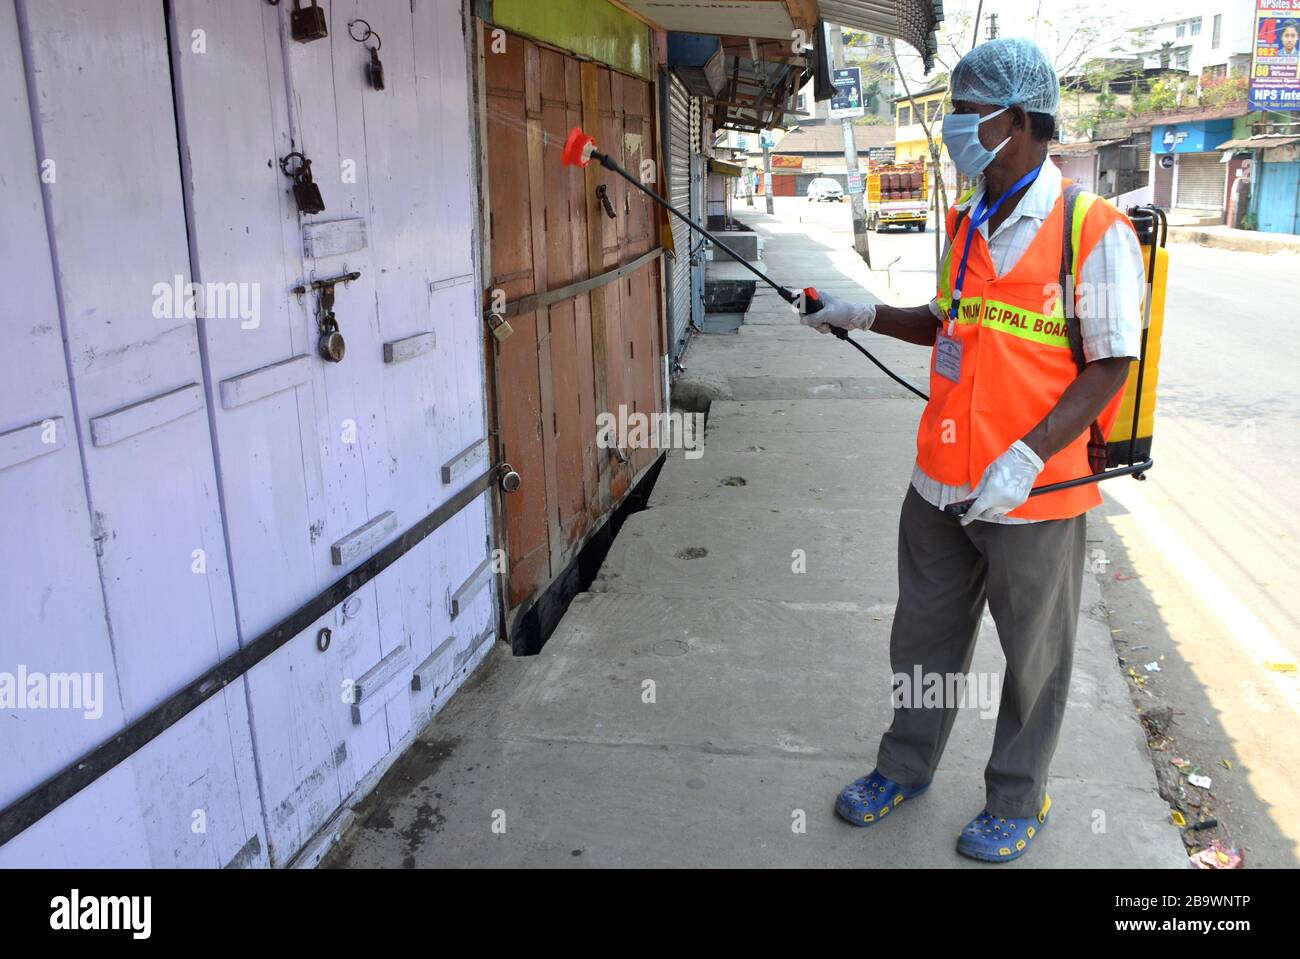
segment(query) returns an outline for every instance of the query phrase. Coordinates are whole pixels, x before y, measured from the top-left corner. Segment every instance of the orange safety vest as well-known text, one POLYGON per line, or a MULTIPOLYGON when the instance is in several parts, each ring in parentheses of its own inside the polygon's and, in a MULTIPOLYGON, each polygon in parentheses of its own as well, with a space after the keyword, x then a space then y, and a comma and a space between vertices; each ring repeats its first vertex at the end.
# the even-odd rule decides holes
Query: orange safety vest
MULTIPOLYGON (((1006 275, 996 276, 986 241, 978 232, 973 241, 952 338, 962 347, 959 383, 936 372, 939 333, 946 333, 958 263, 972 219, 952 207, 947 214, 948 251, 941 266, 938 301, 945 317, 936 333, 936 346, 931 362, 930 395, 917 435, 917 463, 924 473, 943 484, 975 486, 991 462, 1042 421, 1080 371, 1081 355, 1072 346, 1061 294, 1065 181, 1056 203, 1025 253, 1006 275)), ((1073 277, 1107 230, 1117 221, 1133 226, 1126 216, 1110 203, 1092 193, 1080 193, 1075 203, 1072 231, 1072 259, 1068 271, 1073 277)), ((1093 483, 1032 497, 1009 516, 1037 520, 1075 517, 1102 502, 1097 484, 1093 483)), ((1087 452, 1091 431, 1086 431, 1047 462, 1035 483, 1036 487, 1094 474, 1087 452)), ((1121 388, 1098 419, 1102 437, 1108 435, 1123 396, 1121 388)))

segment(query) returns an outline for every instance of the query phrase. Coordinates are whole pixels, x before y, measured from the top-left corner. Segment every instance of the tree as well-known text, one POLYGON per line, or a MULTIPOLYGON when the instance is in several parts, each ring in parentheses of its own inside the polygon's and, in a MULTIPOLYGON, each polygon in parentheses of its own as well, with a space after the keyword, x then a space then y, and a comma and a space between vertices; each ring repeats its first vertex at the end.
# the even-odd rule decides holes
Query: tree
POLYGON ((1132 113, 1138 115, 1175 109, 1183 105, 1183 101, 1188 87, 1188 80, 1186 76, 1178 73, 1166 73, 1149 82, 1146 91, 1135 93, 1133 100, 1132 113))
MULTIPOLYGON (((1080 72, 1082 65, 1106 53, 1130 52, 1134 49, 1136 40, 1129 28, 1121 25, 1128 22, 1127 7, 1110 0, 1076 1, 1067 3, 1052 3, 1050 12, 1043 14, 1044 4, 1037 4, 1036 14, 1018 19, 1004 13, 998 18, 1002 37, 1027 36, 1042 47, 1055 67, 1058 76, 1069 78, 1080 72)), ((975 36, 975 3, 967 0, 961 6, 945 4, 945 18, 936 37, 938 47, 934 67, 949 75, 960 58, 971 50, 975 36)), ((913 84, 930 83, 923 71, 920 56, 906 47, 900 50, 899 60, 913 84)))

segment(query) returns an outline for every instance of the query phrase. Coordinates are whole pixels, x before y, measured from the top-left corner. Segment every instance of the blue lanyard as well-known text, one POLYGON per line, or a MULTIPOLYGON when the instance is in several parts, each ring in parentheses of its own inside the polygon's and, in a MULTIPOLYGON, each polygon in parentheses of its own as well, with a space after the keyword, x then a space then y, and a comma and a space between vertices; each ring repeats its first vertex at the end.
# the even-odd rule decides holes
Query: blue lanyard
POLYGON ((949 336, 953 333, 966 274, 973 237, 980 227, 995 215, 1007 198, 1015 194, 1021 189, 1034 181, 1042 168, 1037 167, 1026 174, 1007 190, 991 208, 986 206, 987 192, 987 183, 969 223, 965 244, 958 272, 956 285, 953 291, 949 320, 949 336))

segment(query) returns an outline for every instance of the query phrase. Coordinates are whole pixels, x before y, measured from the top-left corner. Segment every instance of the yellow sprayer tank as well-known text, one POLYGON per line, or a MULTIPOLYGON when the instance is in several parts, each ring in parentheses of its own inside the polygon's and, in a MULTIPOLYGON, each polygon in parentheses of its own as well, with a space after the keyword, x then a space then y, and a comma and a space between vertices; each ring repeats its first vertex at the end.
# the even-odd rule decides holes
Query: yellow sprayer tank
POLYGON ((1128 210, 1129 215, 1138 233, 1147 274, 1147 295, 1144 301, 1144 326, 1141 358, 1132 362, 1117 417, 1108 436, 1108 468, 1142 463, 1150 459, 1152 443, 1168 269, 1168 254, 1165 248, 1167 229, 1163 211, 1149 206, 1128 210), (1135 404, 1137 409, 1137 430, 1133 429, 1135 404))

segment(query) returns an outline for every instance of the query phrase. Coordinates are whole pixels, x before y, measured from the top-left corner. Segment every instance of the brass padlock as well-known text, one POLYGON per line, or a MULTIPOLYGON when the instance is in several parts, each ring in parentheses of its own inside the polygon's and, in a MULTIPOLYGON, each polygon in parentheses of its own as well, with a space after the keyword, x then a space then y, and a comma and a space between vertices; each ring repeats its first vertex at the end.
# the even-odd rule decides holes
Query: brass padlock
POLYGON ((325 12, 318 4, 316 0, 311 0, 311 6, 306 8, 301 7, 301 0, 294 0, 295 7, 290 16, 292 38, 299 42, 309 42, 328 37, 328 31, 325 12))
POLYGON ((504 316, 497 314, 489 314, 488 321, 491 332, 498 342, 503 342, 512 335, 513 329, 504 316))
POLYGON ((318 350, 321 356, 327 361, 337 363, 343 360, 346 347, 344 339, 332 314, 330 314, 320 323, 320 333, 318 341, 318 350))

